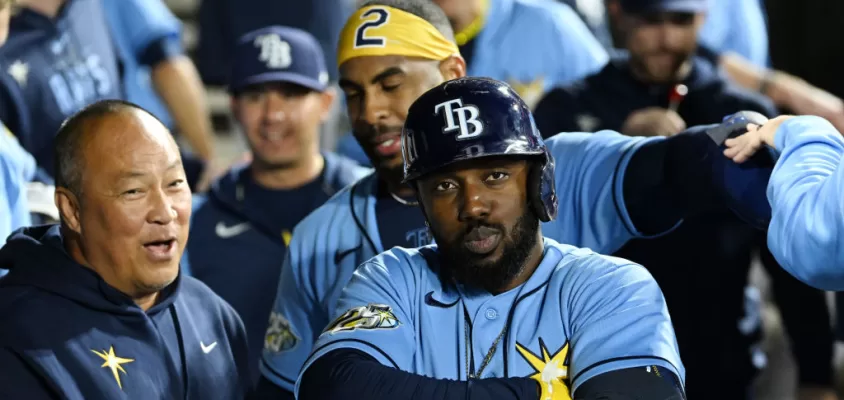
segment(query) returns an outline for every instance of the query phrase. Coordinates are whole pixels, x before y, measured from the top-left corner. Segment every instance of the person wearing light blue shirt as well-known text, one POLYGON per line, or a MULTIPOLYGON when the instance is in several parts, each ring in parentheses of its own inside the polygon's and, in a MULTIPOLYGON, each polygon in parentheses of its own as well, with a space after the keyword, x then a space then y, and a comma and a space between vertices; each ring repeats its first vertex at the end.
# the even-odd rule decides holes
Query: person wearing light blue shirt
MULTIPOLYGON (((22 148, 15 137, 0 123, 0 248, 5 243, 6 239, 15 229, 31 225, 30 209, 27 203, 27 196, 26 185, 34 175, 36 168, 35 159, 22 148)), ((5 270, 0 269, 0 275, 4 274, 5 270)))
POLYGON ((767 185, 767 198, 772 209, 771 220, 768 229, 768 244, 771 252, 784 269, 801 281, 820 289, 836 291, 844 291, 844 202, 844 165, 841 160, 844 155, 844 139, 839 131, 826 120, 813 116, 780 116, 766 123, 759 128, 753 128, 746 134, 726 142, 729 149, 724 153, 738 162, 743 162, 766 144, 780 155, 767 185))

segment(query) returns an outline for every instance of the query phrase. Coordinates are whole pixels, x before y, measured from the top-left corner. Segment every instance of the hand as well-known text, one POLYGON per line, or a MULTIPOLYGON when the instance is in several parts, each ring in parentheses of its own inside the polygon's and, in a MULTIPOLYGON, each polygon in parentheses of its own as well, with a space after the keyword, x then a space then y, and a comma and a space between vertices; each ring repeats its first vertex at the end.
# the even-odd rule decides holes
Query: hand
POLYGON ((632 136, 672 136, 686 129, 686 124, 682 118, 674 111, 657 107, 651 107, 635 111, 630 114, 624 123, 622 129, 622 133, 632 136))
POLYGON ((817 387, 802 387, 798 389, 797 400, 838 400, 838 397, 833 389, 829 388, 817 387))
POLYGON ((794 117, 785 115, 770 120, 760 127, 754 124, 747 124, 748 132, 737 137, 725 140, 724 144, 728 148, 724 151, 724 155, 739 164, 744 162, 754 155, 764 144, 770 147, 775 147, 775 135, 778 128, 784 121, 794 117))

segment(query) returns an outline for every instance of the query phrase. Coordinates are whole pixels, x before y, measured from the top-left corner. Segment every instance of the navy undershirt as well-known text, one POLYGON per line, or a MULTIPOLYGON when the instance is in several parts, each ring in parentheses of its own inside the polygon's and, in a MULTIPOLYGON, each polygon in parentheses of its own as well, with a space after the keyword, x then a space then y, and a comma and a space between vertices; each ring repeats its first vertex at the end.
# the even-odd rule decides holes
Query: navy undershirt
MULTIPOLYGON (((415 205, 406 205, 399 202, 392 196, 383 184, 379 184, 376 205, 376 218, 383 249, 387 250, 397 246, 408 248, 415 248, 429 244, 432 239, 426 226, 424 216, 419 207, 415 205)), ((416 202, 416 197, 404 198, 402 199, 412 204, 416 202)))
POLYGON ((244 186, 245 196, 249 204, 254 210, 260 210, 266 225, 273 227, 275 232, 292 232, 295 225, 316 208, 330 198, 330 193, 324 189, 324 171, 316 179, 302 186, 286 190, 280 189, 271 189, 260 186, 251 178, 246 181, 244 186))

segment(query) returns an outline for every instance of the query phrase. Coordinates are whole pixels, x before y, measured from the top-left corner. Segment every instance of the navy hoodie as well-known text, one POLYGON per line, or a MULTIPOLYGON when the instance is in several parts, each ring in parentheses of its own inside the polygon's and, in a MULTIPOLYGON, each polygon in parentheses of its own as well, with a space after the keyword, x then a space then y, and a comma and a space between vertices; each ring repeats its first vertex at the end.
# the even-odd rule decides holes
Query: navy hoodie
POLYGON ((296 189, 284 190, 271 190, 260 187, 252 181, 249 166, 235 168, 213 183, 208 195, 195 196, 190 238, 182 262, 182 270, 203 282, 234 307, 245 324, 250 348, 250 370, 254 382, 260 376, 258 368, 271 312, 279 283, 281 269, 292 230, 299 221, 330 198, 336 192, 372 172, 348 159, 329 152, 324 152, 325 165, 319 178, 296 189))
POLYGON ((22 229, 13 234, 0 252, 0 267, 11 270, 0 282, 0 399, 236 399, 243 398, 248 387, 246 358, 247 346, 243 324, 232 308, 203 284, 189 277, 180 277, 162 292, 160 302, 145 312, 127 296, 110 286, 91 270, 73 261, 63 248, 59 226, 50 225, 22 229))

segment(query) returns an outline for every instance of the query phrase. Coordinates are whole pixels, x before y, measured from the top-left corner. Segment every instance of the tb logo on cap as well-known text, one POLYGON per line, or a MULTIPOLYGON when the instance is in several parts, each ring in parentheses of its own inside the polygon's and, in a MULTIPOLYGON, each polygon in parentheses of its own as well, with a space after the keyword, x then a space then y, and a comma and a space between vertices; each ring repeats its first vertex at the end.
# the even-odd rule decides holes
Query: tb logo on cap
POLYGON ((255 47, 260 47, 259 61, 265 62, 268 68, 281 69, 289 67, 292 63, 291 50, 290 45, 284 41, 276 33, 257 36, 254 42, 255 47))
POLYGON ((478 119, 479 115, 479 111, 478 107, 468 104, 464 106, 461 99, 455 99, 443 103, 437 104, 434 111, 435 115, 439 115, 441 110, 444 110, 446 126, 443 129, 443 133, 448 133, 459 130, 459 134, 456 137, 457 140, 462 140, 475 138, 483 133, 484 127, 483 123, 478 119))

